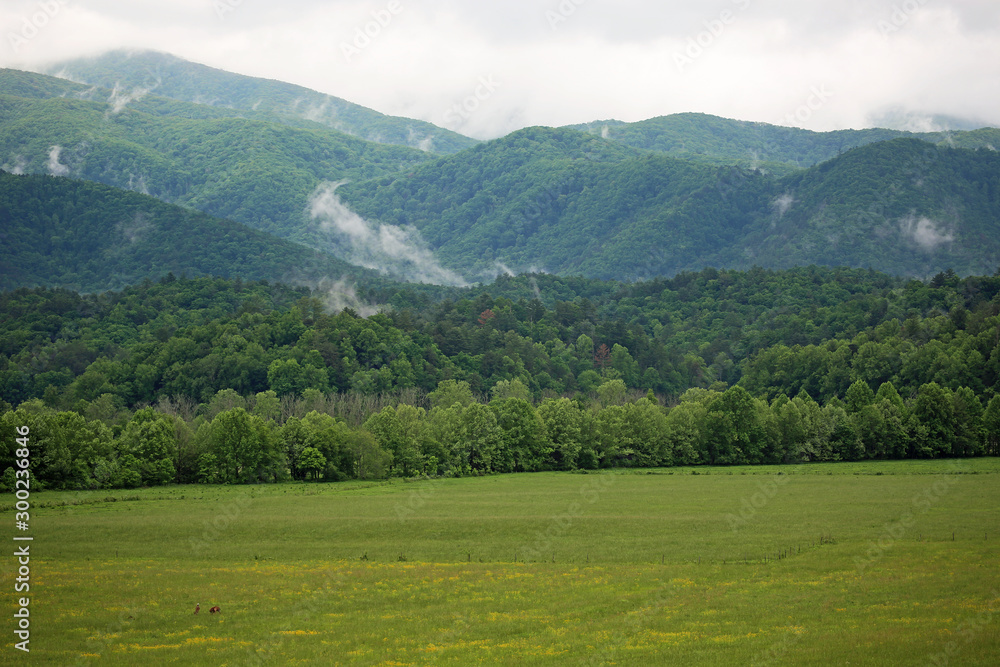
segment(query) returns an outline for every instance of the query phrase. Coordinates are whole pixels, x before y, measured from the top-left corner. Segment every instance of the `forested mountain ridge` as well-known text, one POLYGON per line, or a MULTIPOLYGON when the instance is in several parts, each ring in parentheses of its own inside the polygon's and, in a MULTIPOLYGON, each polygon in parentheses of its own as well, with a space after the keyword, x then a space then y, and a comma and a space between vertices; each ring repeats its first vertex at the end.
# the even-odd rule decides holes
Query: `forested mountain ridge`
POLYGON ((735 164, 746 167, 764 169, 781 175, 828 160, 856 147, 902 137, 916 138, 937 145, 972 149, 989 147, 1000 148, 1000 129, 984 128, 976 130, 916 133, 882 128, 820 132, 765 123, 734 120, 701 113, 679 113, 632 123, 612 120, 573 125, 567 127, 599 135, 611 141, 636 148, 666 153, 672 156, 718 164, 735 164))
MULTIPOLYGON (((97 101, 58 97, 46 99, 0 94, 0 162, 5 170, 16 173, 48 173, 76 177, 146 193, 171 203, 192 207, 218 217, 225 217, 285 238, 309 240, 306 209, 310 195, 322 181, 373 178, 433 159, 429 154, 415 149, 371 143, 322 127, 292 127, 273 122, 228 117, 204 107, 150 97, 129 104, 100 96, 97 101)), ((0 90, 45 87, 7 69, 0 74, 0 90)))
MULTIPOLYGON (((233 110, 157 97, 134 82, 111 91, 35 74, 3 70, 0 83, 0 163, 6 171, 70 175, 141 192, 299 242, 367 266, 384 266, 372 259, 372 245, 385 235, 435 266, 435 271, 409 274, 406 279, 449 282, 492 279, 499 271, 544 271, 603 279, 634 280, 714 267, 751 268, 817 264, 869 267, 899 275, 926 277, 950 268, 961 274, 986 274, 998 265, 997 151, 939 146, 910 137, 872 143, 849 150, 815 166, 779 173, 729 164, 749 145, 744 138, 758 126, 693 114, 665 118, 689 136, 679 158, 656 142, 667 136, 655 123, 642 149, 571 128, 531 127, 441 158, 408 148, 367 142, 301 119, 292 125, 274 120, 272 111, 258 110, 255 118, 232 117, 233 110), (342 234, 344 228, 361 229, 361 240, 342 234), (313 206, 321 195, 326 208, 313 206)), ((894 134, 880 129, 845 135, 760 126, 759 132, 773 133, 777 158, 807 162, 850 144, 849 137, 877 138, 894 134)), ((994 129, 946 136, 952 143, 989 144, 994 129)))
POLYGON ((322 125, 372 142, 404 146, 441 154, 454 153, 477 144, 475 140, 424 121, 390 116, 336 97, 284 82, 235 74, 159 52, 117 50, 91 58, 82 58, 55 64, 46 69, 46 73, 110 89, 151 92, 162 97, 209 106, 231 115, 253 118, 259 115, 282 122, 297 124, 304 120, 322 125))
POLYGON ((949 267, 964 274, 985 274, 1000 266, 1000 247, 996 240, 1000 225, 1000 152, 982 149, 972 151, 945 147, 905 138, 860 147, 809 170, 788 176, 777 183, 783 192, 773 203, 770 215, 760 217, 744 239, 750 257, 762 265, 781 269, 812 261, 821 252, 827 265, 873 266, 887 273, 928 277, 949 267))
POLYGON ((279 280, 317 284, 324 279, 358 281, 371 286, 385 281, 376 272, 356 267, 328 255, 249 228, 241 224, 165 203, 152 197, 86 181, 39 175, 11 175, 0 171, 0 290, 41 285, 90 292, 118 289, 150 278, 157 279, 169 273, 194 276, 209 275, 256 280, 279 280))
POLYGON ((951 267, 962 273, 985 273, 997 267, 1000 249, 994 231, 1000 220, 1000 155, 996 151, 947 148, 908 138, 862 146, 824 163, 780 178, 737 167, 718 167, 634 149, 568 129, 528 128, 401 175, 350 184, 341 190, 346 203, 365 216, 398 225, 414 225, 433 246, 444 263, 474 273, 499 262, 519 270, 534 268, 600 278, 634 279, 717 266, 739 268, 818 264, 869 267, 901 275, 929 276, 951 267))

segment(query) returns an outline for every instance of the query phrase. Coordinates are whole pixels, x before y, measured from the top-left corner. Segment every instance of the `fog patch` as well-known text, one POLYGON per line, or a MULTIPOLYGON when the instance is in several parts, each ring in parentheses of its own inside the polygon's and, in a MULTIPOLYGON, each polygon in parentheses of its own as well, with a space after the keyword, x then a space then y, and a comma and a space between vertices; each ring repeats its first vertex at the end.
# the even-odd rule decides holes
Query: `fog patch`
POLYGON ((428 136, 422 137, 420 133, 416 132, 412 127, 408 127, 408 143, 410 146, 429 153, 433 151, 433 136, 428 136))
POLYGON ((152 229, 153 225, 146 214, 142 212, 137 212, 131 221, 122 221, 117 226, 117 231, 121 234, 122 238, 130 244, 134 244, 142 240, 148 231, 152 229))
POLYGON ((309 106, 305 111, 301 113, 301 117, 307 120, 321 124, 327 124, 327 117, 336 117, 336 108, 331 113, 330 106, 330 100, 326 99, 322 104, 309 106))
POLYGON ((56 145, 49 148, 47 168, 49 173, 54 176, 66 176, 70 173, 70 169, 68 166, 61 164, 60 159, 62 148, 61 146, 56 145))
POLYGON ((328 313, 338 313, 346 309, 350 309, 362 317, 367 318, 380 312, 384 308, 363 301, 357 294, 355 285, 342 278, 338 280, 324 278, 309 285, 315 296, 322 303, 328 313))
POLYGON ((4 171, 16 175, 24 175, 28 166, 27 160, 21 155, 15 155, 13 164, 5 163, 0 168, 4 171))
POLYGON ((900 220, 900 230, 904 237, 913 241, 924 250, 931 251, 937 249, 940 245, 954 241, 954 235, 941 229, 938 224, 928 218, 912 215, 900 220))
POLYGON ((134 176, 136 175, 130 173, 127 189, 138 192, 145 195, 150 195, 146 182, 145 175, 134 176))
POLYGON ((790 194, 787 193, 777 198, 772 204, 772 206, 779 218, 785 215, 794 203, 794 197, 790 194))
POLYGON ((118 83, 116 83, 106 103, 111 107, 107 113, 106 117, 118 115, 126 108, 128 104, 141 99, 147 95, 159 85, 159 81, 150 87, 142 87, 136 86, 131 91, 127 91, 118 83))
POLYGON ((469 285, 462 276, 441 266, 414 226, 399 227, 366 220, 343 204, 335 192, 344 182, 320 184, 309 200, 309 216, 331 240, 331 249, 351 263, 379 271, 404 281, 454 286, 469 285))

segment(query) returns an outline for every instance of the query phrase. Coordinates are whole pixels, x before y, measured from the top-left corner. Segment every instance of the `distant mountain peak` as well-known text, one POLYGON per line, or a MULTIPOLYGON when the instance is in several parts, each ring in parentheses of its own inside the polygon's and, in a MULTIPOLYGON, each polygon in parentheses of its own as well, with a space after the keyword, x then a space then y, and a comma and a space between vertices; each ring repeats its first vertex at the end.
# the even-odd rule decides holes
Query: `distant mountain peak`
POLYGON ((292 123, 313 122, 372 142, 405 146, 439 154, 450 154, 477 144, 476 140, 423 121, 391 116, 334 96, 282 81, 238 74, 187 60, 171 54, 152 50, 120 49, 93 56, 59 62, 44 68, 44 73, 81 83, 114 89, 155 91, 157 95, 181 101, 231 110, 249 115, 257 114, 292 123))

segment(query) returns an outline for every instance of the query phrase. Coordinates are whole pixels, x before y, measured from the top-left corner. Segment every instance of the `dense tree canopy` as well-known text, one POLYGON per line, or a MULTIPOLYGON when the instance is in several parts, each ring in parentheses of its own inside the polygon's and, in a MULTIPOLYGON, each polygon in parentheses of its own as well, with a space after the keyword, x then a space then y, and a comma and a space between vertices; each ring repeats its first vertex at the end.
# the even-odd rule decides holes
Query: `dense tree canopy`
MULTIPOLYGON (((1000 303, 1000 278, 939 275, 927 283, 894 279, 876 272, 809 268, 780 272, 711 270, 627 286, 538 275, 503 279, 487 287, 368 294, 385 297, 396 306, 365 318, 349 310, 330 311, 308 289, 230 280, 170 278, 96 296, 42 288, 0 292, 0 408, 6 428, 26 424, 38 437, 33 471, 41 484, 62 487, 133 486, 179 481, 228 482, 510 472, 552 469, 961 456, 997 454, 1000 303)), ((7 449, 0 470, 11 467, 14 453, 7 449)))

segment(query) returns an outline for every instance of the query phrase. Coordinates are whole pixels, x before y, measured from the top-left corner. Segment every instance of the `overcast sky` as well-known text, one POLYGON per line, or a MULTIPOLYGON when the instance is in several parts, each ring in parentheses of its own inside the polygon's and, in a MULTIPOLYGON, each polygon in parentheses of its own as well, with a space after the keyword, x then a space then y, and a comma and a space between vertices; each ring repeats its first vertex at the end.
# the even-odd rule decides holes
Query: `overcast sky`
POLYGON ((427 120, 478 138, 492 138, 528 125, 561 125, 607 119, 630 121, 688 111, 823 130, 869 127, 886 113, 946 114, 1000 126, 1000 0, 711 0, 510 0, 480 3, 439 0, 1 0, 0 5, 0 66, 33 69, 50 62, 122 47, 156 49, 230 71, 292 82, 391 114, 427 120))

